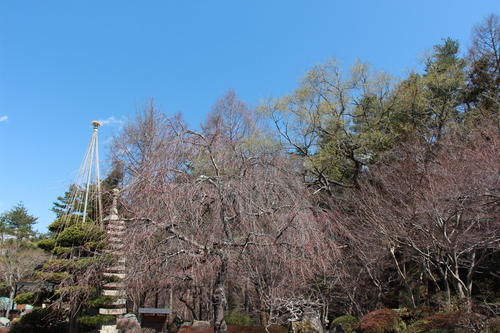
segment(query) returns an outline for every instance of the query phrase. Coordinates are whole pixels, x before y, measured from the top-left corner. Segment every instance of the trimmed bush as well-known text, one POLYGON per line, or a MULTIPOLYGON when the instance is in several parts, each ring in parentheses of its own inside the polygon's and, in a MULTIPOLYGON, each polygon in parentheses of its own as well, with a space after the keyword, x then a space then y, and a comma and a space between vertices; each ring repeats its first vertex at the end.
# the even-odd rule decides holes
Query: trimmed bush
POLYGON ((92 224, 86 223, 85 224, 79 223, 66 228, 58 235, 56 240, 57 244, 63 247, 82 246, 87 242, 96 241, 100 241, 104 239, 105 235, 104 231, 98 227, 92 224))
POLYGON ((344 329, 346 333, 351 333, 358 325, 358 319, 353 316, 348 315, 344 315, 336 318, 332 321, 330 325, 330 329, 332 329, 337 325, 341 325, 343 329, 344 329))
POLYGON ((64 215, 57 219, 48 226, 49 231, 53 232, 55 233, 60 232, 66 228, 82 222, 83 217, 80 215, 73 214, 71 215, 64 215))
POLYGON ((48 252, 52 251, 56 244, 54 239, 46 239, 39 241, 37 244, 38 247, 48 252))
POLYGON ((113 323, 115 322, 115 318, 114 316, 102 315, 89 315, 87 316, 83 316, 79 318, 78 319, 79 325, 80 323, 81 328, 84 332, 91 331, 98 328, 102 325, 106 324, 113 323))
POLYGON ((34 275, 38 278, 43 280, 55 283, 59 283, 63 280, 69 278, 71 275, 67 272, 48 272, 36 271, 34 275))
POLYGON ((15 303, 20 304, 32 304, 35 302, 36 298, 36 293, 34 292, 28 292, 26 293, 18 294, 14 300, 15 303))
POLYGON ((449 330, 451 331, 457 328, 459 320, 462 314, 461 312, 457 311, 455 312, 451 312, 439 313, 425 318, 427 324, 424 325, 424 328, 429 329, 434 329, 449 330))
POLYGON ((403 332, 406 328, 404 323, 396 312, 390 309, 381 309, 369 313, 360 320, 359 329, 360 333, 396 333, 403 332))
POLYGON ((424 319, 425 323, 421 326, 424 330, 421 332, 426 332, 434 330, 437 332, 450 332, 465 333, 473 331, 478 331, 485 327, 485 317, 481 315, 473 313, 469 313, 462 311, 455 311, 453 312, 447 312, 435 314, 424 319))
POLYGON ((85 304, 87 306, 93 308, 98 308, 110 303, 114 302, 118 297, 106 296, 99 296, 97 297, 87 301, 85 304))
POLYGON ((105 248, 107 244, 105 241, 92 241, 85 243, 85 247, 92 251, 100 250, 105 248))
POLYGON ((71 247, 67 247, 57 246, 55 247, 54 247, 51 253, 57 256, 67 256, 71 253, 72 249, 71 247))
POLYGON ((48 308, 43 309, 37 308, 21 317, 18 321, 14 322, 9 332, 10 333, 63 333, 67 330, 64 313, 61 311, 48 308))

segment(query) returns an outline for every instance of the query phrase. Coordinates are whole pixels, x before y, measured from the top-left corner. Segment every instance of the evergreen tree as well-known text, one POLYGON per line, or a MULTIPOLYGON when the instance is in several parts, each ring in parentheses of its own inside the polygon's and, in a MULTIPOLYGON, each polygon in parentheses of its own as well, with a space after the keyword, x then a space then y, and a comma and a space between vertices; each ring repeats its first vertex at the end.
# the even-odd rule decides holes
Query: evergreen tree
POLYGON ((464 59, 458 56, 459 50, 459 43, 449 38, 444 40, 442 44, 434 46, 434 54, 427 60, 425 73, 423 77, 425 86, 425 95, 427 99, 427 130, 431 140, 439 140, 442 135, 448 122, 460 119, 459 107, 462 101, 461 97, 462 91, 465 85, 465 69, 466 63, 464 59))
POLYGON ((124 176, 123 167, 121 163, 115 160, 112 165, 111 171, 101 183, 102 199, 103 212, 102 212, 105 217, 112 203, 113 199, 112 190, 119 187, 123 181, 124 176))
POLYGON ((414 135, 424 138, 428 142, 438 141, 447 129, 450 124, 463 121, 462 102, 462 93, 465 86, 465 80, 466 74, 465 69, 466 63, 464 59, 459 56, 459 43, 449 38, 444 40, 442 44, 435 45, 433 53, 426 61, 424 74, 412 73, 396 87, 390 99, 390 108, 386 122, 394 136, 399 142, 414 135))
POLYGON ((33 226, 36 222, 38 218, 33 216, 29 214, 25 206, 21 203, 16 204, 12 209, 0 216, 0 226, 2 234, 5 233, 10 234, 15 236, 19 239, 24 239, 32 237, 35 235, 35 231, 33 230, 33 226))
MULTIPOLYGON (((55 283, 57 287, 54 299, 59 303, 70 309, 69 318, 70 332, 93 330, 101 324, 111 320, 109 316, 96 315, 97 309, 104 304, 111 302, 113 298, 101 296, 101 288, 104 283, 109 282, 102 274, 107 267, 112 264, 114 260, 113 256, 102 253, 106 243, 106 234, 95 218, 99 217, 97 213, 96 186, 92 184, 90 190, 93 194, 89 196, 86 218, 83 222, 84 191, 75 185, 71 185, 67 192, 56 201, 52 210, 57 216, 56 220, 48 226, 50 238, 38 242, 38 246, 52 255, 54 259, 49 261, 38 271, 38 275, 41 280, 55 283)), ((101 184, 102 197, 104 204, 107 200, 106 193, 118 185, 122 177, 121 170, 116 164, 110 174, 101 184)))
POLYGON ((53 202, 53 208, 51 208, 51 211, 55 213, 57 218, 58 218, 66 214, 70 208, 73 212, 76 205, 72 204, 72 198, 76 196, 75 195, 77 190, 77 186, 75 185, 70 185, 69 189, 65 192, 63 196, 58 196, 55 202, 53 202))
POLYGON ((476 118, 480 115, 498 117, 500 99, 498 94, 500 87, 500 19, 498 15, 491 14, 483 22, 474 28, 473 32, 472 45, 468 52, 469 70, 467 77, 467 86, 463 94, 465 103, 472 118, 476 118))
POLYGON ((4 215, 0 216, 0 240, 4 240, 6 234, 8 234, 8 229, 6 221, 4 221, 3 216, 4 215))
MULTIPOLYGON (((85 189, 81 188, 73 183, 66 192, 61 196, 57 197, 57 201, 53 202, 53 206, 51 209, 56 215, 57 218, 64 216, 70 212, 75 214, 78 213, 83 213, 84 207, 85 189)), ((93 217, 96 210, 95 203, 91 200, 87 206, 87 214, 93 217)), ((95 192, 95 186, 92 185, 89 191, 91 192, 95 192)))
MULTIPOLYGON (((60 195, 54 203, 51 211, 55 213, 57 219, 71 212, 73 214, 79 214, 83 213, 85 196, 85 190, 72 183, 62 197, 60 195)), ((121 165, 117 162, 113 163, 111 171, 104 180, 101 181, 101 195, 104 212, 103 213, 107 211, 107 207, 112 203, 111 195, 111 191, 118 186, 123 180, 123 171, 121 165)), ((87 216, 97 217, 96 213, 98 212, 98 205, 95 199, 97 190, 95 185, 91 185, 89 191, 94 194, 90 196, 95 200, 89 200, 87 207, 87 216)))
POLYGON ((113 263, 113 257, 102 253, 105 243, 105 231, 88 218, 84 224, 82 220, 82 215, 75 214, 71 215, 64 215, 56 219, 48 228, 53 237, 39 242, 38 246, 53 256, 53 259, 45 263, 37 273, 41 280, 53 283, 57 286, 53 300, 70 309, 69 318, 70 332, 78 332, 80 327, 85 331, 94 329, 102 323, 109 321, 111 317, 95 315, 98 307, 107 302, 109 303, 112 299, 108 297, 102 297, 100 293, 102 285, 106 282, 102 274, 106 268, 113 263))

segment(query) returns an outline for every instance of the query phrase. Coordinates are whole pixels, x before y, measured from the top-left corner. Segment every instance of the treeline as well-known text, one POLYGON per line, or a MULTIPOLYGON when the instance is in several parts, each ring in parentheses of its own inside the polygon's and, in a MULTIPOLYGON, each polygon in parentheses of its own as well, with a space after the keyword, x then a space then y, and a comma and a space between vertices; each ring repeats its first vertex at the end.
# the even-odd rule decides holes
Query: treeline
POLYGON ((435 45, 422 70, 399 80, 386 73, 374 71, 365 63, 358 62, 346 73, 335 60, 311 68, 293 93, 269 101, 255 110, 250 108, 231 91, 219 99, 199 131, 190 129, 179 115, 170 118, 151 105, 126 126, 113 144, 113 157, 123 168, 125 175, 121 202, 127 217, 137 220, 129 229, 127 287, 136 308, 173 293, 174 309, 184 308, 193 319, 213 319, 217 333, 226 331, 224 311, 235 310, 247 314, 262 325, 284 322, 308 308, 316 308, 328 319, 347 313, 358 317, 378 308, 405 308, 412 313, 460 310, 488 316, 498 315, 499 220, 499 103, 500 65, 498 16, 492 15, 474 29, 471 47, 462 57, 457 41, 448 38, 435 45))

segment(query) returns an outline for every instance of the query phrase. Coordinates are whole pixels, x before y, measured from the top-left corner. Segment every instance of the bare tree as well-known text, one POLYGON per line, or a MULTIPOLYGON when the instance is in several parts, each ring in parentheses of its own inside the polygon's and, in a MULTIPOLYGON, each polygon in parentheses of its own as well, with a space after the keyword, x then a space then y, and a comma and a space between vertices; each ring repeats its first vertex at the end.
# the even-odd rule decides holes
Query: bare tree
POLYGON ((420 279, 424 276, 443 286, 450 301, 452 292, 464 299, 470 311, 474 277, 488 258, 498 254, 500 247, 500 227, 498 219, 498 179, 499 172, 498 147, 499 139, 497 130, 486 124, 483 129, 466 134, 456 131, 448 135, 441 145, 431 145, 420 141, 404 144, 394 151, 390 162, 373 168, 373 177, 367 177, 358 195, 356 211, 361 228, 372 229, 371 234, 379 238, 379 247, 384 248, 392 257, 399 276, 416 304, 409 283, 410 278, 405 270, 405 260, 413 261, 421 270, 420 279))
MULTIPOLYGON (((41 250, 31 248, 27 245, 19 241, 12 239, 1 241, 0 246, 0 277, 7 287, 9 292, 10 304, 13 304, 16 283, 21 282, 21 280, 32 276, 35 267, 42 263, 47 258, 41 250)), ((6 317, 8 317, 10 311, 10 307, 6 313, 6 317)))
POLYGON ((490 14, 481 24, 475 26, 473 30, 472 44, 468 54, 472 59, 477 60, 482 57, 487 56, 492 57, 493 61, 493 65, 499 76, 500 72, 500 20, 498 15, 494 14, 490 14))
MULTIPOLYGON (((139 307, 144 307, 148 299, 154 298, 156 303, 159 294, 164 294, 169 290, 171 286, 169 270, 169 261, 164 258, 162 251, 166 250, 164 242, 160 239, 164 234, 158 233, 156 229, 152 230, 148 225, 145 225, 140 222, 128 225, 124 243, 129 244, 126 246, 134 251, 129 251, 126 260, 127 273, 123 282, 126 287, 126 292, 133 305, 133 312, 137 313, 139 307)), ((157 303, 154 307, 158 307, 157 303)))
MULTIPOLYGON (((200 132, 187 129, 178 118, 167 118, 151 110, 140 116, 135 124, 131 124, 116 141, 116 158, 121 159, 129 173, 123 201, 131 217, 144 221, 151 229, 151 235, 167 232, 161 241, 168 241, 168 246, 164 247, 163 258, 176 268, 176 276, 172 280, 185 278, 187 271, 199 270, 212 274, 212 298, 214 324, 217 332, 227 332, 224 314, 227 302, 226 288, 228 278, 242 257, 259 249, 274 248, 272 254, 289 253, 303 258, 307 253, 303 248, 312 247, 315 242, 315 222, 308 200, 308 192, 297 177, 289 171, 287 159, 264 140, 260 141, 258 130, 249 125, 256 122, 246 120, 252 113, 230 93, 218 102, 207 123, 200 132)), ((286 256, 276 255, 278 261, 286 256)))

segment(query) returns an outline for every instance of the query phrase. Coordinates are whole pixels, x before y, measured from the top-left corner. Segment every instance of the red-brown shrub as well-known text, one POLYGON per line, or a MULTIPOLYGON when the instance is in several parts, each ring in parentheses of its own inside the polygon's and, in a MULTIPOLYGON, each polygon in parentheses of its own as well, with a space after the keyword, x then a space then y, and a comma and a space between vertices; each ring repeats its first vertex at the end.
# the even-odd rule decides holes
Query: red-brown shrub
POLYGON ((362 333, 397 333, 402 322, 398 315, 395 311, 388 309, 381 309, 369 313, 363 317, 360 321, 359 328, 362 333))
MULTIPOLYGON (((267 333, 266 329, 261 326, 238 326, 228 325, 228 333, 267 333)), ((209 329, 203 330, 194 330, 190 327, 184 327, 177 332, 180 333, 213 333, 214 331, 213 326, 209 329)), ((276 325, 273 325, 268 328, 269 333, 287 333, 288 329, 284 327, 276 325)))
POLYGON ((469 313, 462 311, 456 311, 454 312, 449 312, 439 313, 426 318, 425 318, 428 323, 425 326, 426 329, 438 329, 454 331, 455 330, 461 329, 465 332, 478 332, 484 328, 486 322, 486 318, 481 315, 473 313, 469 313))

